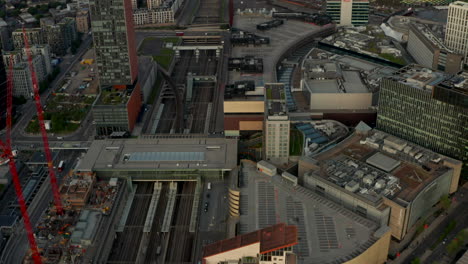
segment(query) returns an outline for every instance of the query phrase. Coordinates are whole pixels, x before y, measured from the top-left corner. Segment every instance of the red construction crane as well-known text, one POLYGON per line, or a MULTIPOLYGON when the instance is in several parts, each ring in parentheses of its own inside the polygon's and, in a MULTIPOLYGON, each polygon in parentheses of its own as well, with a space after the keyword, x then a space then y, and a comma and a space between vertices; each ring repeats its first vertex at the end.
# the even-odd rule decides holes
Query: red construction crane
POLYGON ((12 152, 11 143, 12 110, 12 100, 13 78, 13 58, 10 54, 9 69, 7 77, 7 101, 6 124, 6 143, 0 140, 0 145, 3 151, 2 157, 8 159, 9 166, 12 177, 13 182, 24 224, 26 230, 29 243, 34 263, 38 264, 42 263, 41 259, 34 236, 33 231, 23 193, 16 166, 12 152))
POLYGON ((54 168, 53 167, 53 162, 48 140, 47 134, 44 123, 43 112, 41 101, 39 93, 39 87, 37 78, 36 73, 33 66, 32 57, 25 28, 23 26, 23 35, 25 48, 32 80, 34 94, 34 98, 37 112, 39 126, 41 131, 45 154, 48 167, 49 175, 57 214, 59 215, 63 214, 63 209, 56 177, 54 168))

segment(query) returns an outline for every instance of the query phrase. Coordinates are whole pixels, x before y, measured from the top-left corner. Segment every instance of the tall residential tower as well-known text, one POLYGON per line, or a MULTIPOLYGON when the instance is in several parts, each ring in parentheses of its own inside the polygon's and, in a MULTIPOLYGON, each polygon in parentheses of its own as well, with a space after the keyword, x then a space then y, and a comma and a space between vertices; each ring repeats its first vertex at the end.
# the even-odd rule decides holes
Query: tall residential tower
POLYGON ((465 64, 468 65, 468 2, 457 1, 449 5, 448 17, 447 21, 446 28, 445 42, 447 46, 456 52, 465 55, 465 64))
POLYGON ((133 21, 132 6, 131 0, 90 0, 90 8, 91 22, 96 58, 98 76, 101 92, 100 99, 93 109, 93 115, 96 126, 96 131, 99 136, 111 135, 115 132, 127 132, 131 133, 134 127, 141 109, 142 99, 140 87, 137 81, 138 69, 133 21))
POLYGON ((91 0, 90 6, 91 23, 97 63, 100 86, 108 86, 133 85, 136 81, 138 69, 133 21, 131 0, 91 0))
POLYGON ((326 10, 327 14, 331 16, 334 22, 341 26, 350 25, 364 25, 368 23, 369 11, 369 0, 327 0, 327 6, 326 10))

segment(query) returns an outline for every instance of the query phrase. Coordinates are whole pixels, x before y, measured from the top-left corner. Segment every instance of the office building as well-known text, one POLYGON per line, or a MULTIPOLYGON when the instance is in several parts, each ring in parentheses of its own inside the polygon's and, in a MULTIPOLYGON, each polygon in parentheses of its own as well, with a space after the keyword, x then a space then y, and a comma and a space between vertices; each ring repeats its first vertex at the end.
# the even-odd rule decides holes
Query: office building
POLYGON ((101 91, 101 95, 98 101, 92 110, 94 120, 96 124, 96 133, 100 136, 106 136, 110 135, 114 132, 130 132, 134 129, 140 110, 141 110, 142 100, 140 85, 138 83, 134 88, 120 89, 106 89, 101 91))
POLYGON ((293 252, 293 246, 298 243, 298 231, 296 226, 287 225, 283 223, 280 223, 275 225, 268 227, 249 233, 241 235, 228 239, 219 241, 215 243, 207 245, 203 248, 203 263, 208 264, 241 263, 250 263, 267 264, 274 263, 281 264, 296 263, 296 256, 293 252))
POLYGON ((417 145, 378 130, 358 131, 334 147, 311 158, 303 157, 299 163, 299 181, 307 188, 368 219, 390 227, 393 237, 399 240, 403 239, 411 228, 417 224, 420 219, 424 219, 431 214, 432 207, 440 201, 441 197, 451 194, 457 191, 462 166, 462 162, 436 153, 417 145))
POLYGON ((115 132, 127 132, 131 133, 135 125, 141 108, 142 100, 142 95, 140 86, 137 81, 138 69, 138 64, 136 52, 134 27, 131 0, 126 0, 110 1, 112 0, 98 1, 90 1, 90 7, 91 23, 96 57, 97 69, 99 84, 102 90, 99 102, 93 108, 93 116, 96 123, 96 131, 98 135, 109 135, 115 132))
POLYGON ((446 27, 445 44, 454 51, 461 54, 465 56, 465 65, 468 65, 468 2, 456 1, 449 5, 448 15, 446 27))
POLYGON ((454 74, 460 72, 463 68, 464 55, 455 53, 444 44, 443 41, 434 35, 426 24, 416 23, 411 23, 409 26, 409 33, 407 46, 407 50, 417 63, 421 65, 435 70, 439 70, 454 74))
MULTIPOLYGON (((18 97, 23 96, 26 98, 32 98, 34 93, 32 80, 28 62, 26 61, 21 61, 13 66, 13 96, 18 97)), ((33 66, 36 73, 37 78, 38 82, 44 81, 47 77, 47 72, 46 65, 44 61, 44 57, 41 55, 33 55, 33 66)), ((4 56, 4 60, 7 58, 4 56)))
MULTIPOLYGON (((47 43, 43 45, 34 45, 30 46, 30 51, 33 56, 42 56, 43 60, 42 59, 43 67, 45 69, 46 75, 50 75, 52 73, 51 54, 50 47, 47 43)), ((25 47, 24 49, 23 47, 23 56, 27 56, 25 47)))
POLYGON ((132 8, 134 10, 138 9, 138 1, 136 0, 131 0, 132 8))
POLYGON ((468 162, 468 75, 464 73, 455 76, 441 72, 436 71, 417 65, 409 65, 399 70, 391 77, 383 79, 381 83, 377 120, 377 127, 381 130, 445 155, 468 162))
POLYGON ((76 17, 76 28, 77 32, 84 33, 88 33, 88 32, 90 28, 90 21, 89 12, 87 9, 83 9, 83 10, 77 12, 76 17))
POLYGON ((284 84, 280 83, 272 83, 270 84, 265 84, 265 107, 264 130, 264 153, 267 160, 270 160, 274 163, 288 163, 289 153, 290 124, 284 91, 284 84))
POLYGON ((120 0, 114 1, 108 0, 90 1, 90 7, 91 23, 96 56, 96 60, 99 80, 101 87, 119 85, 134 85, 137 78, 138 70, 138 65, 136 51, 134 27, 132 9, 130 0, 120 0))
POLYGON ((45 37, 46 43, 49 44, 52 53, 58 56, 62 56, 66 54, 68 50, 77 36, 76 31, 76 23, 74 18, 64 17, 59 23, 55 23, 53 19, 49 18, 45 18, 41 19, 41 26, 43 30, 45 37))
POLYGON ((335 23, 341 26, 352 25, 365 25, 368 23, 369 11, 369 0, 327 0, 327 6, 326 11, 328 15, 330 15, 335 23))

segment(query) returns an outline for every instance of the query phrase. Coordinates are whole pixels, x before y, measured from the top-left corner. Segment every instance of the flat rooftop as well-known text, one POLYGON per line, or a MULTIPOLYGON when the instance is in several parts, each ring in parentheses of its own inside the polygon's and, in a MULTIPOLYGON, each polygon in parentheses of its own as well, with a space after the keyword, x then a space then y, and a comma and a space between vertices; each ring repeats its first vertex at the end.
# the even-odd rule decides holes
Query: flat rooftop
POLYGON ((322 170, 309 172, 306 177, 315 176, 335 184, 372 203, 377 203, 384 197, 396 201, 404 201, 409 202, 428 184, 451 169, 443 164, 443 160, 450 160, 451 164, 456 161, 396 137, 374 129, 367 136, 363 136, 355 134, 337 145, 333 148, 314 157, 322 170))
POLYGON ((274 250, 276 250, 280 248, 292 246, 298 243, 297 236, 297 226, 288 226, 284 223, 280 223, 269 227, 246 234, 236 236, 232 238, 219 241, 208 245, 203 248, 203 257, 207 257, 219 254, 228 251, 250 245, 256 243, 260 243, 260 253, 268 252, 274 250))
POLYGON ((432 87, 437 85, 449 79, 451 75, 443 72, 433 70, 417 64, 413 64, 404 67, 394 73, 390 79, 397 81, 409 86, 427 91, 432 93, 432 87))
POLYGON ((268 115, 271 116, 282 116, 287 115, 287 111, 286 102, 284 91, 284 84, 282 83, 268 83, 266 84, 265 85, 265 90, 266 98, 265 98, 268 110, 268 115))
POLYGON ((86 155, 77 169, 78 172, 86 172, 104 170, 127 170, 131 171, 148 170, 230 170, 236 166, 237 162, 237 139, 213 138, 182 138, 177 137, 171 138, 156 138, 142 139, 96 140, 91 144, 86 155))
POLYGON ((272 177, 257 171, 255 162, 243 161, 241 174, 245 184, 241 189, 241 212, 239 229, 240 233, 244 234, 279 223, 284 223, 297 226, 298 234, 298 245, 293 247, 293 251, 298 257, 298 263, 311 264, 342 263, 352 259, 370 247, 387 229, 370 220, 366 219, 343 207, 301 186, 294 186, 285 180, 278 174, 272 177))

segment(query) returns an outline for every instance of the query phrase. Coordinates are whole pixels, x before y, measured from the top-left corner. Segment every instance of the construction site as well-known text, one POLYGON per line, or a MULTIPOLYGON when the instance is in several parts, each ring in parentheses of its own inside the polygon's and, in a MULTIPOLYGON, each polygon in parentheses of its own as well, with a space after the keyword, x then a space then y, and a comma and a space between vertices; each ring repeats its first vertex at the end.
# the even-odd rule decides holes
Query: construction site
MULTIPOLYGON (((78 174, 71 172, 64 178, 60 188, 60 193, 63 204, 63 214, 58 214, 53 204, 47 209, 41 217, 35 230, 35 235, 38 247, 41 257, 43 263, 78 263, 83 262, 86 258, 87 249, 94 244, 98 228, 102 226, 104 218, 109 215, 112 210, 122 184, 115 178, 105 181, 98 181, 93 173, 82 174, 78 174)), ((33 263, 32 253, 30 250, 25 257, 24 263, 33 263)))

